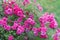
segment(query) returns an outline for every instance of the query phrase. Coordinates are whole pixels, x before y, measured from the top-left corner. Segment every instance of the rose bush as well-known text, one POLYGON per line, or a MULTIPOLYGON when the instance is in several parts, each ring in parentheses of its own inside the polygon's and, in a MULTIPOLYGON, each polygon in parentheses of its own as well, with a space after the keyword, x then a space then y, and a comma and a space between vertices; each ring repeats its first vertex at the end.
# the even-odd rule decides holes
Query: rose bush
POLYGON ((37 0, 33 0, 32 2, 31 0, 23 0, 23 1, 21 1, 21 3, 18 4, 18 3, 16 3, 17 2, 17 0, 8 0, 8 1, 7 0, 3 0, 3 2, 2 2, 1 6, 3 10, 1 10, 1 14, 0 15, 2 16, 0 17, 0 38, 1 40, 60 40, 59 36, 60 37, 60 30, 58 26, 58 21, 56 19, 54 13, 51 13, 51 12, 44 12, 44 9, 43 6, 38 3, 37 3, 37 0), (54 32, 52 34, 50 34, 52 31, 54 32), (42 13, 42 15, 39 15, 39 13, 41 14, 42 13), (43 14, 43 12, 45 13, 43 14), (38 13, 38 12, 40 12, 38 13), (51 38, 52 37, 52 38, 51 38))

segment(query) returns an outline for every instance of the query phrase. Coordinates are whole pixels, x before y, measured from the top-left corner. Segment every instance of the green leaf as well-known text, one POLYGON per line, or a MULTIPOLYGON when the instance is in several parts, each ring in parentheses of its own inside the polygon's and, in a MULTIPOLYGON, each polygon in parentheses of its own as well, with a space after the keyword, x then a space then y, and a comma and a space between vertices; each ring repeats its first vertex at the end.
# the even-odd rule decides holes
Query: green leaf
POLYGON ((35 37, 35 40, 42 40, 38 37, 35 37))
POLYGON ((3 11, 2 4, 0 7, 0 12, 3 11))

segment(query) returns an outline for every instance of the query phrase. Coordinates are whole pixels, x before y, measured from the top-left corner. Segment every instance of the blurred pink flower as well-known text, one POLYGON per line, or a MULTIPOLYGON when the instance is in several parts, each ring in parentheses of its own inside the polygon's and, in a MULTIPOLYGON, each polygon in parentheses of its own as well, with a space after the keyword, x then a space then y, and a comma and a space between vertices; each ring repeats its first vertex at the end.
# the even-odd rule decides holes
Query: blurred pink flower
POLYGON ((17 4, 14 4, 13 11, 14 9, 14 14, 20 17, 24 17, 24 14, 22 9, 20 8, 19 7, 17 4))
POLYGON ((25 21, 28 21, 26 22, 32 25, 35 25, 36 24, 34 20, 30 18, 29 18, 25 21))
POLYGON ((31 15, 30 13, 29 18, 34 19, 34 15, 32 13, 31 15))
POLYGON ((44 23, 44 24, 48 21, 49 17, 48 19, 49 14, 50 13, 46 12, 39 18, 40 23, 44 23))
POLYGON ((4 27, 3 28, 8 31, 10 31, 11 27, 8 25, 4 25, 4 27))
POLYGON ((37 7, 40 12, 44 11, 43 10, 42 6, 39 4, 38 3, 37 7))
POLYGON ((17 28, 16 34, 19 35, 23 33, 24 31, 24 27, 20 26, 17 28))
POLYGON ((24 0, 23 3, 24 6, 30 3, 30 0, 24 0))
POLYGON ((19 17, 17 20, 17 22, 22 22, 24 17, 19 17))
POLYGON ((14 40, 14 39, 13 35, 9 35, 8 40, 14 40))
POLYGON ((53 40, 58 40, 58 39, 57 35, 54 35, 53 40))
POLYGON ((10 3, 8 4, 12 6, 13 4, 14 6, 14 4, 16 0, 11 0, 7 3, 10 3))
POLYGON ((6 6, 4 9, 4 14, 7 15, 12 15, 13 14, 13 10, 12 7, 6 6))
POLYGON ((50 22, 54 20, 55 18, 54 19, 54 14, 50 14, 48 17, 48 21, 50 22))
POLYGON ((1 19, 7 22, 8 20, 8 18, 6 17, 4 17, 1 19))
POLYGON ((19 27, 18 23, 15 23, 15 21, 12 27, 12 30, 17 30, 18 25, 19 27))
POLYGON ((7 18, 6 17, 2 17, 4 18, 0 19, 0 25, 5 26, 3 25, 7 25, 7 18))
POLYGON ((58 24, 56 20, 54 18, 54 20, 50 22, 49 27, 53 29, 58 27, 58 24))
POLYGON ((34 2, 35 4, 37 0, 34 0, 34 2))
POLYGON ((33 19, 29 18, 24 22, 24 23, 23 27, 29 30, 31 30, 36 23, 33 19))
POLYGON ((30 23, 29 25, 25 20, 23 27, 26 28, 30 28, 30 25, 29 27, 30 23))
POLYGON ((32 30, 34 34, 34 36, 38 36, 38 28, 33 27, 32 30))
POLYGON ((46 21, 45 17, 41 17, 40 16, 39 21, 41 24, 45 24, 46 22, 46 21))
POLYGON ((54 35, 53 33, 53 40, 60 40, 60 29, 58 29, 54 35))
POLYGON ((40 33, 41 31, 40 38, 48 38, 47 32, 47 28, 45 27, 40 27, 40 33))

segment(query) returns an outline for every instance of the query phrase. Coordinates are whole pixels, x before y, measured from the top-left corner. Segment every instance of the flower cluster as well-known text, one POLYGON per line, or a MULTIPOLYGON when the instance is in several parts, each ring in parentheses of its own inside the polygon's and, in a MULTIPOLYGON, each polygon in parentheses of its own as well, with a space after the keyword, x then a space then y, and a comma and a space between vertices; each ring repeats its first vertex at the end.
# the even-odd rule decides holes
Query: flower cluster
POLYGON ((47 11, 44 15, 39 18, 40 26, 39 28, 34 28, 32 29, 34 33, 34 35, 38 36, 40 32, 40 38, 48 38, 48 36, 47 32, 48 28, 46 26, 47 23, 49 23, 48 27, 49 25, 49 28, 54 29, 58 27, 58 25, 55 19, 53 14, 49 14, 47 11))
POLYGON ((46 23, 49 23, 49 27, 53 29, 58 27, 58 24, 56 20, 55 19, 53 14, 49 14, 47 11, 43 16, 39 18, 39 19, 41 26, 45 26, 46 23))
MULTIPOLYGON (((25 33, 29 31, 29 32, 32 31, 33 31, 34 35, 35 36, 39 36, 41 38, 46 38, 44 39, 48 38, 48 34, 47 33, 48 28, 47 26, 46 28, 46 24, 49 23, 49 26, 48 24, 49 28, 54 29, 58 27, 58 24, 56 20, 55 19, 54 14, 51 13, 50 15, 48 12, 44 13, 44 15, 42 15, 39 19, 40 25, 41 26, 37 28, 33 26, 37 25, 36 24, 36 21, 34 19, 34 15, 32 14, 28 14, 28 11, 27 13, 29 17, 27 19, 26 16, 24 13, 24 10, 17 5, 14 1, 8 2, 6 4, 6 1, 4 1, 3 6, 5 17, 4 16, 1 20, 0 18, 0 26, 3 28, 7 31, 12 31, 10 30, 16 31, 16 35, 22 35, 20 34, 25 33), (13 25, 12 26, 8 25, 8 22, 11 22, 8 20, 8 16, 11 16, 14 15, 18 17, 17 20, 15 20, 13 21, 13 25), (25 18, 26 18, 26 20, 22 20, 25 18), (23 24, 20 23, 23 22, 23 24)), ((60 31, 59 29, 53 37, 54 40, 58 40, 60 36, 60 31)), ((28 0, 24 0, 23 2, 24 6, 30 3, 30 1, 28 0)), ((9 35, 8 40, 14 40, 14 36, 13 35, 9 35)), ((40 10, 38 11, 43 11, 42 5, 41 7, 38 3, 37 8, 40 10)), ((35 2, 37 1, 35 0, 34 0, 35 2)), ((11 21, 12 21, 12 20, 11 19, 11 21)))

